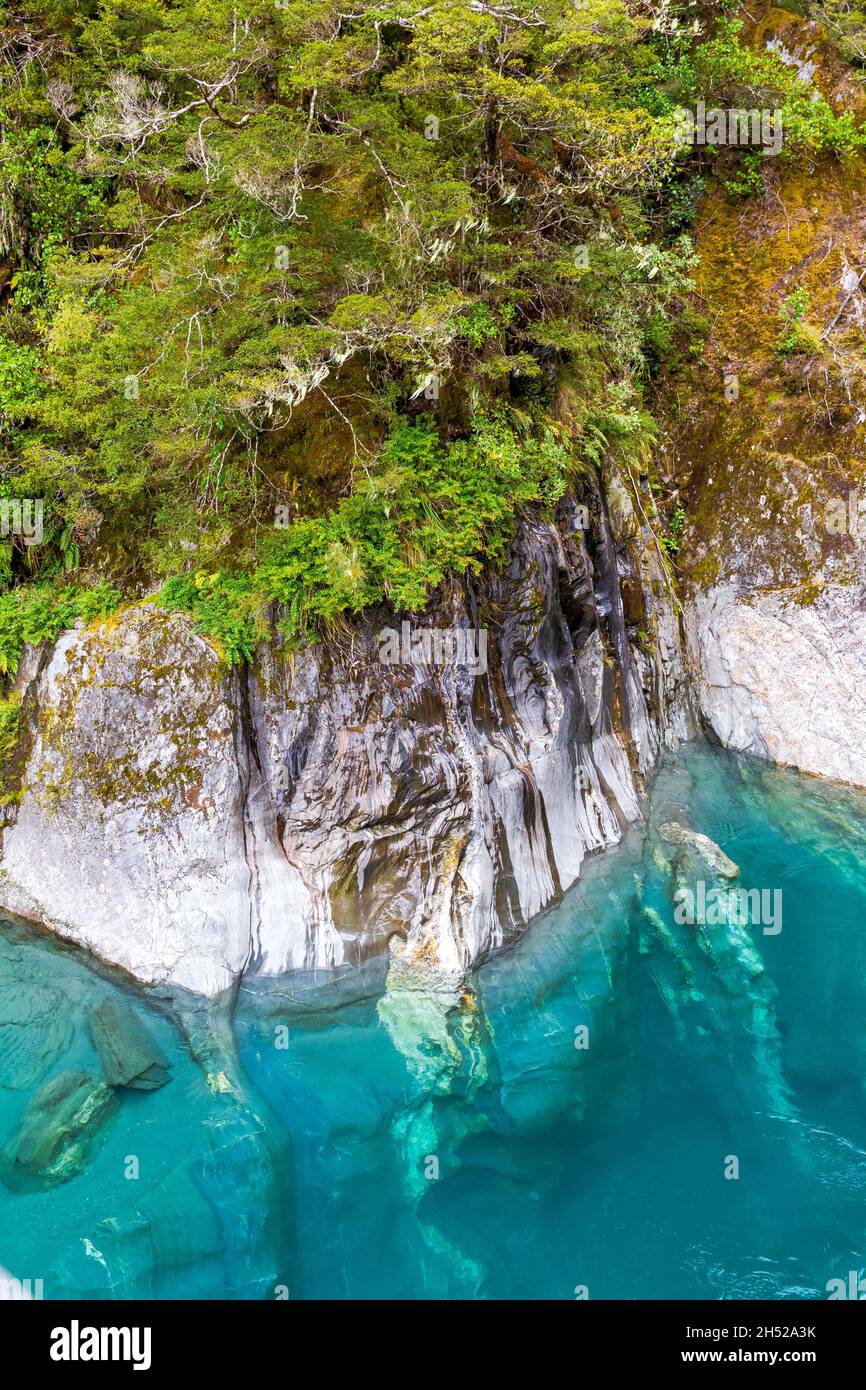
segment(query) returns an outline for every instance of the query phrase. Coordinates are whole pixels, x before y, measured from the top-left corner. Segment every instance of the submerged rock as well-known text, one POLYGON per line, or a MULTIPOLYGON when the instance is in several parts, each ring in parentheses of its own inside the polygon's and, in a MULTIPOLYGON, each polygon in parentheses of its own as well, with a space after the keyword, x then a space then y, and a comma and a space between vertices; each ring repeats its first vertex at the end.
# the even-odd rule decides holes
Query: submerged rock
POLYGON ((151 1090, 159 1089, 171 1080, 168 1060, 131 1008, 117 1000, 107 998, 90 1011, 89 1022, 91 1037, 102 1064, 106 1079, 113 1086, 126 1086, 134 1089, 151 1090))
POLYGON ((100 1137, 105 1124, 118 1108, 119 1101, 114 1091, 103 1082, 80 1070, 67 1070, 54 1077, 37 1090, 24 1110, 17 1133, 0 1155, 0 1175, 9 1188, 19 1191, 66 1182, 81 1172, 100 1137))
POLYGON ((711 838, 677 822, 665 822, 659 828, 660 837, 667 843, 690 848, 695 852, 711 874, 726 879, 738 878, 740 872, 739 868, 711 838))

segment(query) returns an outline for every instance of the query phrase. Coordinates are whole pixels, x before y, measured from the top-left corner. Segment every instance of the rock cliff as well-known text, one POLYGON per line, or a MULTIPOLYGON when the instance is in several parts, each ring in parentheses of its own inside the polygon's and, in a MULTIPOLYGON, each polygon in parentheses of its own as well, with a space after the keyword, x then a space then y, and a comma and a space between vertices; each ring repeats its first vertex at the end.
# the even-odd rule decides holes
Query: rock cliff
POLYGON ((451 660, 385 662, 380 633, 394 615, 371 615, 335 640, 287 656, 277 640, 262 644, 250 669, 230 671, 187 619, 145 602, 28 656, 19 679, 28 742, 18 802, 6 810, 0 892, 4 908, 43 923, 143 979, 217 996, 248 970, 266 972, 356 962, 389 948, 454 978, 557 899, 577 879, 584 857, 617 843, 625 826, 640 818, 644 792, 661 743, 691 729, 662 562, 645 543, 626 489, 615 480, 584 503, 565 503, 555 523, 525 519, 503 569, 474 584, 454 587, 434 613, 412 624, 485 633, 486 670, 451 660), (629 584, 641 596, 639 621, 656 632, 653 642, 623 603, 629 584))

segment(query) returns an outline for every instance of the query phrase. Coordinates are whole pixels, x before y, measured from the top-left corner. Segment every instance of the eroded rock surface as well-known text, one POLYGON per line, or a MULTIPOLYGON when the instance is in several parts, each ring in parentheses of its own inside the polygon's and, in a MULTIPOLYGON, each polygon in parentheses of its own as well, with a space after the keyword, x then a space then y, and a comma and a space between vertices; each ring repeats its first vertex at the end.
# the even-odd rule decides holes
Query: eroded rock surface
POLYGON ((9 910, 40 921, 149 982, 167 980, 203 993, 218 993, 234 980, 249 956, 249 899, 240 780, 235 749, 237 708, 218 656, 184 619, 149 606, 127 610, 119 620, 60 637, 40 675, 33 677, 32 747, 24 775, 22 802, 3 835, 1 902, 9 910))
POLYGON ((733 879, 739 877, 739 868, 714 841, 707 836, 675 821, 662 823, 659 828, 660 837, 667 844, 685 847, 693 851, 704 864, 708 872, 724 879, 733 879))
POLYGON ((657 614, 639 616, 650 630, 668 623, 668 644, 636 650, 637 621, 623 608, 622 587, 642 569, 641 537, 624 493, 616 502, 619 540, 615 539, 601 494, 593 498, 593 530, 578 525, 573 503, 564 506, 557 524, 525 521, 501 572, 453 591, 434 613, 413 623, 486 631, 487 670, 475 671, 459 663, 383 664, 379 631, 394 615, 359 622, 341 647, 321 645, 286 658, 276 641, 263 644, 249 673, 229 673, 187 620, 145 603, 87 631, 67 633, 42 662, 25 666, 30 745, 20 804, 4 830, 0 899, 8 910, 39 920, 149 982, 168 982, 215 996, 249 969, 267 972, 351 962, 390 948, 447 973, 459 974, 556 900, 578 877, 584 857, 618 842, 625 826, 640 817, 646 778, 672 722, 688 720, 677 683, 671 705, 671 618, 656 595, 657 614))
POLYGON ((833 586, 808 607, 798 602, 795 594, 758 593, 749 598, 738 598, 728 589, 717 589, 696 598, 691 618, 691 630, 700 674, 697 687, 702 708, 712 729, 726 746, 836 780, 866 787, 866 745, 858 732, 866 726, 866 608, 862 607, 865 589, 833 586))

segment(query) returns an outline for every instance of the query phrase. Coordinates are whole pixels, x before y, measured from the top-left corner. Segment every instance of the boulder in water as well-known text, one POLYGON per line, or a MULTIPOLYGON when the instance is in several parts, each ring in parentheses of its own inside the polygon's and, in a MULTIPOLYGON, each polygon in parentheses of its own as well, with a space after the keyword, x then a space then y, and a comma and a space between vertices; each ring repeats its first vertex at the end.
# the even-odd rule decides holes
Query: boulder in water
POLYGON ((106 1079, 113 1086, 123 1086, 143 1090, 159 1089, 171 1080, 167 1058, 131 1008, 118 1000, 107 998, 90 1011, 89 1026, 92 1040, 100 1058, 106 1079))
POLYGON ((663 823, 659 828, 659 834, 666 843, 687 847, 695 851, 712 874, 725 879, 733 879, 739 877, 740 869, 711 838, 675 821, 663 823))
POLYGON ((119 1101, 114 1091, 103 1082, 80 1070, 67 1070, 52 1078, 37 1090, 24 1110, 17 1133, 0 1155, 0 1172, 7 1186, 18 1191, 61 1183, 77 1175, 85 1165, 104 1125, 118 1107, 119 1101))

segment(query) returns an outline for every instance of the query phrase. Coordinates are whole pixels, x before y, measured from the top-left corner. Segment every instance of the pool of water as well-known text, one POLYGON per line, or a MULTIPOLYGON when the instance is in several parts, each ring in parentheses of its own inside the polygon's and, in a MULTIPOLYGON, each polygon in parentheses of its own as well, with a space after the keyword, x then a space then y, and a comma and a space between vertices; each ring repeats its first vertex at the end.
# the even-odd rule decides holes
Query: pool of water
POLYGON ((171 1063, 172 1083, 155 1092, 125 1090, 72 1180, 21 1192, 0 1182, 0 1266, 54 1297, 347 1298, 826 1298, 828 1282, 866 1264, 866 797, 696 746, 667 763, 654 784, 649 835, 630 832, 622 846, 591 863, 562 904, 476 972, 462 997, 422 989, 380 963, 338 974, 245 981, 230 1019, 189 1000, 148 997, 40 934, 10 923, 0 926, 0 1149, 12 1142, 29 1099, 48 1078, 71 1068, 102 1075, 87 1022, 91 1007, 109 995, 131 1005, 171 1063), (780 894, 781 924, 679 923, 672 896, 678 849, 659 830, 673 820, 708 836, 740 867, 739 885, 780 894))

